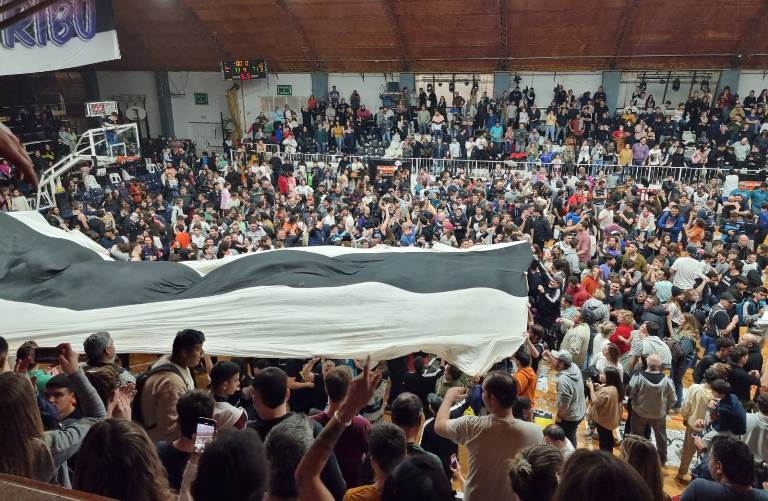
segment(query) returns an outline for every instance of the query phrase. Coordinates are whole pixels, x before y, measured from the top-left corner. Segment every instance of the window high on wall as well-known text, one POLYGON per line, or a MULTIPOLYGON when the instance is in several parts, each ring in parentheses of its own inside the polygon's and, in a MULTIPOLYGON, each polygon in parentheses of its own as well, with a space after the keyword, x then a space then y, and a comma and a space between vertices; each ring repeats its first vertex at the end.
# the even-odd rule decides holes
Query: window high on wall
POLYGON ((426 92, 428 86, 432 85, 438 98, 443 97, 450 106, 453 94, 450 89, 452 83, 454 86, 454 91, 459 93, 465 100, 469 99, 474 84, 476 83, 478 88, 478 94, 482 95, 483 92, 487 92, 489 96, 493 94, 494 79, 493 74, 417 74, 415 80, 417 92, 422 87, 426 92))

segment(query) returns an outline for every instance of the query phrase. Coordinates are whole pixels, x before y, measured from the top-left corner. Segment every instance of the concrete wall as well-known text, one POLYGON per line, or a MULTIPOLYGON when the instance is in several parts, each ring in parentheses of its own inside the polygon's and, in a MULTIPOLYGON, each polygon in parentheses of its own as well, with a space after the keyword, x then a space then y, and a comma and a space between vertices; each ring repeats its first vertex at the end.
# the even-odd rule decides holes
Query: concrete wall
POLYGON ((768 74, 766 71, 758 70, 742 70, 740 74, 739 84, 737 92, 742 99, 749 95, 749 90, 754 90, 756 95, 759 95, 762 89, 768 88, 768 74))
POLYGON ((230 118, 226 100, 226 92, 234 82, 222 80, 221 74, 213 72, 169 72, 168 77, 173 115, 174 131, 177 137, 194 139, 197 143, 198 149, 203 149, 221 147, 224 139, 221 124, 222 112, 226 120, 230 118), (196 105, 194 97, 194 93, 208 93, 208 105, 196 105))
MULTIPOLYGON (((547 73, 543 72, 518 72, 517 73, 521 80, 519 84, 521 90, 526 86, 534 88, 536 95, 536 105, 541 108, 545 108, 552 102, 554 95, 553 91, 556 84, 561 83, 566 90, 571 89, 577 96, 586 91, 595 92, 598 86, 602 85, 602 72, 547 73)), ((514 85, 513 79, 515 72, 511 70, 510 75, 510 85, 514 85)))
POLYGON ((101 100, 112 100, 122 95, 146 95, 145 105, 151 136, 156 137, 161 134, 161 123, 155 76, 152 71, 97 71, 96 75, 101 100))
POLYGON ((334 84, 341 95, 348 102, 353 91, 356 89, 361 96, 361 104, 365 104, 368 109, 377 109, 381 105, 380 94, 386 90, 386 81, 399 81, 399 74, 387 74, 385 79, 385 74, 368 73, 370 74, 342 73, 330 73, 328 77, 329 90, 334 84))

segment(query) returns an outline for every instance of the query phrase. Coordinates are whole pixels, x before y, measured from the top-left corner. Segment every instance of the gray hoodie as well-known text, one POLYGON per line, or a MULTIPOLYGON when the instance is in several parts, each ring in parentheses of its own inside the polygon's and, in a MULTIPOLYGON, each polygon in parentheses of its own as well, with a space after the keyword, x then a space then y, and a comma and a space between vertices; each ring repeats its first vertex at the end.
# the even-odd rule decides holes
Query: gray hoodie
POLYGON ((93 425, 106 417, 106 411, 99 395, 87 379, 82 369, 80 369, 69 377, 73 389, 80 405, 83 417, 64 426, 60 429, 46 432, 42 440, 46 447, 40 450, 44 456, 36 463, 37 469, 32 476, 36 480, 60 485, 67 488, 72 488, 68 472, 67 461, 70 457, 77 453, 84 438, 93 425))
POLYGON ((569 421, 576 421, 580 420, 584 417, 586 410, 584 388, 581 372, 576 363, 571 363, 568 368, 558 373, 557 378, 557 398, 558 418, 569 421), (564 408, 566 408, 564 412, 559 411, 564 408))
POLYGON ((660 419, 665 417, 676 401, 676 394, 672 380, 662 373, 642 371, 633 375, 629 383, 629 392, 628 396, 632 399, 632 408, 633 412, 646 419, 660 419))
POLYGON ((754 455, 756 461, 763 461, 768 460, 768 415, 759 412, 757 413, 750 413, 746 415, 746 433, 742 436, 742 440, 747 444, 754 455))

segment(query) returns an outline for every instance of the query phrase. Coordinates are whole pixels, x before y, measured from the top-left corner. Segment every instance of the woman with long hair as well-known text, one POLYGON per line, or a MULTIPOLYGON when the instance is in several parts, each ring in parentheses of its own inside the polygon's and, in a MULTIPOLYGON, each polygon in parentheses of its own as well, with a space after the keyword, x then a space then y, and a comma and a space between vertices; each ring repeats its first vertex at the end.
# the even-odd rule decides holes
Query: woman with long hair
POLYGON ((558 487, 553 498, 554 501, 570 501, 574 499, 581 501, 649 501, 653 499, 649 489, 641 476, 630 466, 625 462, 614 456, 601 451, 582 449, 577 449, 569 458, 564 466, 558 487))
POLYGON ((659 455, 657 450, 649 439, 634 435, 627 435, 622 442, 620 449, 621 452, 620 457, 630 465, 644 480, 652 495, 652 501, 669 501, 670 497, 663 491, 663 475, 659 455))
MULTIPOLYGON (((615 368, 623 379, 623 367, 620 363, 619 360, 621 353, 618 347, 613 342, 607 342, 602 345, 600 353, 596 357, 594 365, 597 370, 602 382, 604 382, 604 378, 605 370, 609 368, 615 368)), ((600 326, 602 331, 602 326, 608 324, 613 325, 609 322, 600 326)))
POLYGON ((558 477, 563 468, 564 458, 560 450, 550 445, 542 445, 528 446, 516 454, 511 463, 509 471, 509 475, 512 488, 521 501, 550 501, 558 485, 558 477))
POLYGON ((678 410, 682 407, 683 393, 683 382, 684 376, 687 370, 694 365, 699 348, 699 334, 701 331, 699 323, 693 313, 686 312, 680 315, 680 323, 677 329, 671 335, 673 340, 677 342, 683 354, 682 357, 672 361, 671 375, 677 394, 677 401, 671 410, 678 410))
POLYGON ((35 389, 26 373, 30 358, 17 362, 16 372, 8 372, 0 375, 0 420, 3 424, 0 428, 0 472, 64 486, 71 487, 66 460, 78 452, 83 438, 94 424, 106 416, 105 408, 97 392, 88 381, 78 363, 77 355, 67 343, 58 346, 60 351, 59 364, 64 374, 68 375, 82 413, 82 418, 56 430, 45 432, 36 400, 35 389))
POLYGON ((605 372, 605 383, 597 386, 589 379, 586 383, 592 403, 590 409, 590 421, 595 423, 599 439, 599 449, 611 453, 613 448, 614 442, 613 430, 619 426, 622 415, 622 405, 624 398, 624 390, 622 380, 618 370, 613 367, 606 367, 605 372))
POLYGON ((83 441, 79 451, 73 486, 76 489, 125 501, 165 501, 171 499, 166 472, 154 445, 143 428, 135 423, 121 419, 108 419, 93 426, 83 441))

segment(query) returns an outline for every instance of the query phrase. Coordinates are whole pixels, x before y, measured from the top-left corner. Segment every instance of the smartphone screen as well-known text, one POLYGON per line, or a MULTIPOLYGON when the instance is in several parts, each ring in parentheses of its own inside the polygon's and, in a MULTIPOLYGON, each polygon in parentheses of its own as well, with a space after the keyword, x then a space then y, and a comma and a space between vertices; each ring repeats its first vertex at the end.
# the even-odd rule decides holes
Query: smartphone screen
POLYGON ((198 420, 194 445, 194 449, 195 453, 201 454, 205 449, 208 443, 212 442, 214 438, 216 425, 215 420, 204 418, 199 418, 198 420))
POLYGON ((456 469, 458 467, 457 456, 455 453, 450 456, 450 466, 452 469, 456 469))
POLYGON ((38 347, 34 349, 34 353, 32 357, 35 363, 50 364, 57 364, 59 361, 59 356, 61 352, 58 347, 38 347))

